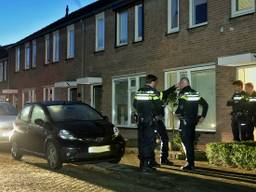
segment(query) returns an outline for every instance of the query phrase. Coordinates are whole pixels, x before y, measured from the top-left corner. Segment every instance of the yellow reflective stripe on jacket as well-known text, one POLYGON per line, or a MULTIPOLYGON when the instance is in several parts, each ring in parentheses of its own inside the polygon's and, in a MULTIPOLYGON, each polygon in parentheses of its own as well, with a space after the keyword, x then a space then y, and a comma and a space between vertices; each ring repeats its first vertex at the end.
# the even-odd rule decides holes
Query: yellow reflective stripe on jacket
POLYGON ((153 94, 154 95, 150 94, 137 94, 134 99, 143 101, 147 101, 152 100, 150 101, 154 100, 158 100, 161 99, 157 96, 153 94))
POLYGON ((160 92, 160 100, 163 100, 163 92, 160 92))
POLYGON ((196 94, 186 93, 179 98, 187 101, 199 101, 201 98, 200 94, 196 94))

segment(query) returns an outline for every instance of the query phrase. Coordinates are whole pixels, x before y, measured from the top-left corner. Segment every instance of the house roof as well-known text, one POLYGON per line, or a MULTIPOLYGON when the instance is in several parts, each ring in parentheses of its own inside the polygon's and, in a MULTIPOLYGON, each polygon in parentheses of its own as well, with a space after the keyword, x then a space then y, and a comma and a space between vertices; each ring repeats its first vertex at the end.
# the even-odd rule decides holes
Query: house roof
POLYGON ((120 8, 121 7, 126 6, 131 3, 139 0, 99 0, 82 8, 78 10, 73 12, 66 16, 58 20, 39 30, 34 33, 15 43, 15 46, 37 38, 46 34, 54 31, 58 29, 74 23, 82 19, 96 14, 109 8, 116 9, 120 8))

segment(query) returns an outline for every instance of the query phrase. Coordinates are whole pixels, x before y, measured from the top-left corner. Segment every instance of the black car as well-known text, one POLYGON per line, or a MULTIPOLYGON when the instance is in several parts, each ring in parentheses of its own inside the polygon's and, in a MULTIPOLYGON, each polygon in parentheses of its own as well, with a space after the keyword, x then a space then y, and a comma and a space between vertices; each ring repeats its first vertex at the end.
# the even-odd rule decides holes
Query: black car
POLYGON ((10 136, 11 150, 12 157, 17 160, 20 160, 24 154, 30 154, 42 157, 47 159, 50 168, 55 169, 61 168, 63 163, 76 162, 88 162, 92 163, 102 161, 108 161, 114 163, 118 163, 124 154, 125 148, 125 142, 118 129, 103 116, 89 105, 79 102, 53 101, 55 102, 47 102, 27 104, 19 114, 14 124, 14 129, 12 135, 10 136))

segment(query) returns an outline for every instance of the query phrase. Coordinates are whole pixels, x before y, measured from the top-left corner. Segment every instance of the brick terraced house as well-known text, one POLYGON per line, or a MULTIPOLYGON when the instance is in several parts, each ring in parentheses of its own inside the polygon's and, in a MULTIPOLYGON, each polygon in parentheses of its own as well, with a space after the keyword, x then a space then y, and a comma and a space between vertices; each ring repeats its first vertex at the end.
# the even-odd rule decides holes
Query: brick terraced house
MULTIPOLYGON (((2 89, 3 92, 11 91, 8 98, 20 108, 27 102, 46 100, 75 100, 79 99, 90 104, 110 117, 113 123, 118 126, 127 138, 136 138, 136 125, 132 118, 133 110, 132 106, 133 98, 138 88, 144 84, 146 74, 153 73, 159 77, 159 89, 164 89, 176 83, 180 78, 185 76, 189 78, 193 87, 205 97, 210 106, 206 121, 197 128, 201 135, 199 142, 203 144, 212 141, 228 141, 232 140, 230 124, 230 110, 226 105, 226 101, 232 96, 232 81, 238 79, 256 84, 256 27, 255 0, 117 0, 100 0, 70 14, 16 43, 9 50, 9 64, 8 73, 9 77, 8 90, 2 89)), ((178 127, 177 119, 173 119, 169 107, 167 107, 165 121, 168 128, 178 127)))

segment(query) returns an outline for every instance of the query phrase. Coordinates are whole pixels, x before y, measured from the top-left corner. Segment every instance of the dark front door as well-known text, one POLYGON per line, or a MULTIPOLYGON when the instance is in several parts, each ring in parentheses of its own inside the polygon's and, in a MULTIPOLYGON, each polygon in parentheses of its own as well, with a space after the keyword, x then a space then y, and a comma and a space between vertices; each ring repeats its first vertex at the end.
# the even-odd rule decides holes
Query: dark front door
POLYGON ((70 101, 77 101, 77 88, 70 88, 70 101))
POLYGON ((103 86, 101 85, 94 85, 93 87, 93 91, 92 100, 93 100, 92 104, 95 109, 100 112, 102 112, 102 92, 103 86))

